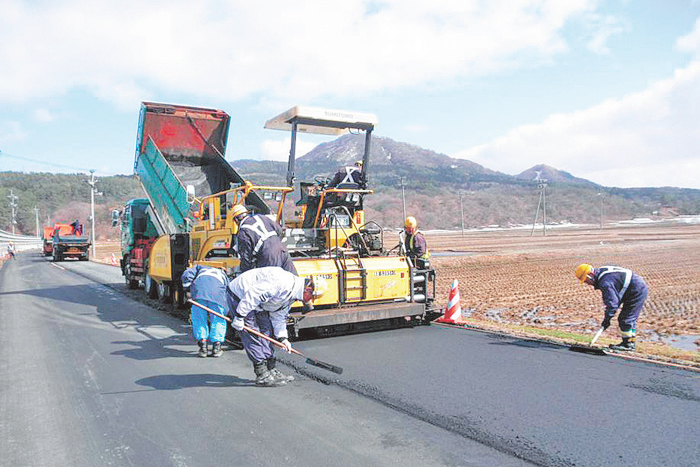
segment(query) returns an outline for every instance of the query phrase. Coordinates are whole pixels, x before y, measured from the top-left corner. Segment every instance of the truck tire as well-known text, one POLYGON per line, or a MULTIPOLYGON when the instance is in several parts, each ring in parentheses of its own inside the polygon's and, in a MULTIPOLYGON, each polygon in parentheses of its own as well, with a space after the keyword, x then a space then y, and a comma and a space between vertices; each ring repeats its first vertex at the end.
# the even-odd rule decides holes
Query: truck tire
POLYGON ((153 280, 149 274, 147 268, 144 281, 145 287, 145 291, 148 297, 154 299, 158 297, 157 283, 153 280))
POLYGON ((134 279, 131 272, 131 268, 127 257, 125 260, 124 275, 126 284, 129 289, 137 289, 139 284, 138 280, 134 279))
POLYGON ((157 292, 158 298, 161 302, 166 303, 171 303, 172 300, 171 289, 169 285, 163 282, 157 284, 157 292))

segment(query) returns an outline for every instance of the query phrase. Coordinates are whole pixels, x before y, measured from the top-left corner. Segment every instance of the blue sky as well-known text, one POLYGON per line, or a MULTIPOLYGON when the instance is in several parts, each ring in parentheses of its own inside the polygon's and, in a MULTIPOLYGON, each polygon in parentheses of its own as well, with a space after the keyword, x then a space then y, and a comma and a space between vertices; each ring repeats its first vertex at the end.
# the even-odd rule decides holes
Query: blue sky
MULTIPOLYGON (((93 168, 99 175, 132 174, 139 106, 142 100, 219 108, 233 116, 226 158, 285 160, 289 145, 289 133, 262 129, 266 120, 297 104, 374 113, 380 121, 374 134, 479 163, 491 169, 514 175, 540 162, 607 186, 675 186, 700 189, 700 1, 669 0, 512 0, 506 1, 432 0, 342 1, 142 1, 0 0, 0 171, 86 172, 93 168)), ((301 154, 329 138, 304 136, 297 151, 301 154)))

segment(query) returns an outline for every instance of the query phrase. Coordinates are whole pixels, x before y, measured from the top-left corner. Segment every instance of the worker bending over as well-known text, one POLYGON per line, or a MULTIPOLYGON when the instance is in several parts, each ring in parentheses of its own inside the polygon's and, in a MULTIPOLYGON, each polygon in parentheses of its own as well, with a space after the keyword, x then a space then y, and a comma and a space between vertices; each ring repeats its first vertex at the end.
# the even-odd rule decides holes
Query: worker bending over
POLYGON ((414 266, 421 268, 429 267, 429 261, 430 255, 424 235, 418 229, 418 225, 416 220, 412 215, 406 218, 404 225, 404 229, 405 235, 403 239, 403 246, 407 256, 412 260, 414 266))
POLYGON ((247 355, 253 364, 257 386, 281 386, 293 380, 293 376, 286 376, 276 369, 276 362, 273 345, 268 341, 243 331, 244 325, 260 332, 281 342, 290 353, 292 347, 289 341, 286 322, 292 303, 298 300, 306 304, 312 301, 315 288, 312 279, 299 277, 279 267, 264 267, 246 271, 230 282, 227 291, 229 307, 233 316, 231 326, 239 333, 247 355))
MULTIPOLYGON (((200 265, 195 265, 184 272, 181 277, 183 290, 190 293, 192 299, 224 315, 229 314, 223 304, 227 303, 226 292, 229 280, 225 272, 221 269, 200 265)), ((192 332, 199 346, 198 357, 208 357, 208 342, 212 342, 211 357, 219 357, 222 353, 221 346, 226 334, 226 323, 224 319, 209 313, 193 303, 191 310, 192 332)))
POLYGON ((273 266, 280 267, 296 275, 297 271, 287 250, 281 241, 283 234, 281 226, 275 221, 264 215, 249 213, 245 206, 240 204, 233 206, 230 214, 238 225, 238 232, 236 236, 236 246, 240 261, 241 273, 254 268, 273 266))
POLYGON ((627 269, 614 266, 604 266, 597 268, 585 263, 578 266, 575 272, 576 277, 583 283, 588 284, 601 291, 603 301, 605 305, 605 316, 601 325, 605 330, 610 326, 610 322, 620 306, 622 306, 618 319, 622 343, 609 345, 611 349, 616 350, 635 351, 636 324, 647 296, 648 290, 643 278, 627 269))

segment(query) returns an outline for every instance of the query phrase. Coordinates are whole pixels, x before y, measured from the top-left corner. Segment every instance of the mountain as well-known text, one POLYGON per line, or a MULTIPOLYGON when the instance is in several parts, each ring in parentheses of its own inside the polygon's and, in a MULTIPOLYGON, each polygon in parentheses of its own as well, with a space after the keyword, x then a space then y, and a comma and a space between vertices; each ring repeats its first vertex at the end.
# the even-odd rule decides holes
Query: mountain
MULTIPOLYGON (((403 178, 407 215, 415 215, 424 229, 459 229, 464 218, 465 228, 496 224, 503 226, 532 223, 536 212, 540 190, 534 178, 547 179, 547 222, 599 223, 601 213, 606 221, 655 216, 660 212, 684 214, 700 214, 700 190, 673 188, 655 188, 633 189, 607 188, 547 165, 537 165, 515 176, 491 170, 473 162, 455 158, 413 145, 375 136, 372 140, 368 170, 369 188, 376 192, 366 198, 367 217, 386 227, 400 227, 403 219, 403 202, 401 184, 403 178)), ((365 136, 350 134, 322 144, 296 160, 296 180, 313 181, 315 177, 331 177, 339 167, 350 165, 362 158, 365 136)), ((259 183, 285 184, 286 162, 236 160, 231 164, 246 177, 259 183)))
MULTIPOLYGON (((541 190, 535 178, 547 179, 546 194, 547 221, 551 223, 565 222, 598 224, 602 214, 605 222, 641 217, 668 216, 700 213, 700 190, 664 187, 627 189, 602 186, 549 166, 537 165, 515 176, 491 170, 473 162, 455 158, 413 145, 375 136, 372 140, 368 173, 368 187, 375 192, 365 199, 366 218, 386 228, 399 228, 403 225, 405 197, 406 214, 416 216, 422 229, 460 229, 463 221, 466 228, 497 224, 503 226, 533 223, 541 190)), ((90 194, 85 175, 0 172, 0 198, 7 200, 11 189, 18 198, 17 225, 20 232, 35 234, 36 213, 42 225, 47 217, 56 220, 84 219, 86 225, 90 210, 90 194)), ((313 181, 316 177, 329 178, 341 167, 352 164, 363 157, 364 136, 349 134, 320 145, 296 160, 296 181, 313 181)), ((111 229, 109 216, 112 209, 121 206, 132 197, 145 197, 133 176, 101 177, 97 187, 104 195, 95 197, 95 215, 99 232, 116 238, 117 229, 111 229)), ((287 162, 248 160, 235 160, 229 162, 243 177, 259 185, 285 186, 287 162)), ((11 217, 8 208, 0 210, 0 229, 11 231, 11 217)), ((300 195, 294 193, 291 205, 300 195)))
POLYGON ((541 181, 545 181, 549 183, 563 183, 578 184, 593 187, 601 187, 598 185, 585 179, 575 177, 568 172, 559 170, 543 164, 540 164, 528 169, 515 176, 517 179, 536 182, 541 181))

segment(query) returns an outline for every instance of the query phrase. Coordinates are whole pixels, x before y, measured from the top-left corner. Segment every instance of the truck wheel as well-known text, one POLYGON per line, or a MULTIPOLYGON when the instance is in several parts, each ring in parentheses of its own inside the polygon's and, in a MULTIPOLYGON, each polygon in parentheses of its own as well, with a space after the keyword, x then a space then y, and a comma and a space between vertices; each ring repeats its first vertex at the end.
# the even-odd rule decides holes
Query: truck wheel
POLYGON ((157 288, 158 299, 164 303, 171 303, 172 299, 170 288, 170 286, 164 283, 158 283, 157 288))
POLYGON ((128 256, 123 263, 125 264, 123 273, 125 278, 125 283, 129 289, 136 289, 138 286, 138 280, 135 280, 132 275, 131 267, 129 263, 128 256))
POLYGON ((157 283, 154 281, 148 273, 148 270, 146 270, 145 278, 144 283, 145 281, 145 290, 148 297, 154 299, 158 297, 157 283))

